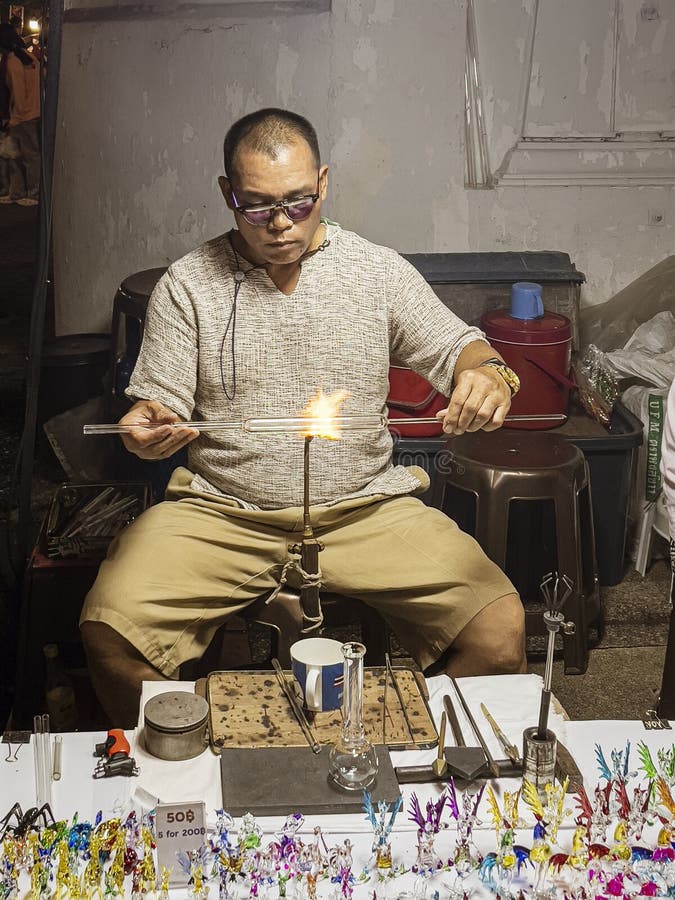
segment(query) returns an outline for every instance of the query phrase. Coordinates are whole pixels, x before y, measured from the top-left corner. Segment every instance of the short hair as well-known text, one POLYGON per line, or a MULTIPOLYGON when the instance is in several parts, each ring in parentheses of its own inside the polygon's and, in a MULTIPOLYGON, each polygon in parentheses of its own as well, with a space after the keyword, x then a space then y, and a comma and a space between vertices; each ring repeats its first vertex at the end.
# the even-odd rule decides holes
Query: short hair
POLYGON ((9 23, 2 23, 0 26, 0 49, 6 52, 14 52, 16 56, 20 59, 24 66, 33 66, 35 57, 31 57, 25 50, 23 42, 14 29, 9 23))
POLYGON ((315 129, 307 119, 300 115, 291 111, 277 108, 264 108, 241 118, 230 127, 225 137, 223 149, 225 173, 229 179, 233 171, 236 154, 243 144, 258 152, 262 152, 273 158, 277 156, 281 148, 300 139, 306 142, 312 153, 317 169, 320 165, 320 153, 317 135, 315 129))

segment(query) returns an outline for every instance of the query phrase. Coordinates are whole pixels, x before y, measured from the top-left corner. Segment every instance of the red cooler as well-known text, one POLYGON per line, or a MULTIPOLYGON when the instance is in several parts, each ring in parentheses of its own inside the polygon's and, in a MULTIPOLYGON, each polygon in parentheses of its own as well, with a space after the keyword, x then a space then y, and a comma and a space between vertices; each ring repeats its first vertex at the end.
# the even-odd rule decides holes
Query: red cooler
POLYGON ((492 311, 481 316, 481 326, 491 344, 520 378, 521 388, 513 399, 509 416, 524 417, 521 421, 513 420, 505 423, 505 427, 528 429, 549 429, 563 424, 567 417, 569 391, 573 384, 569 379, 571 356, 571 322, 566 316, 544 310, 540 285, 521 281, 512 286, 511 308, 492 311))

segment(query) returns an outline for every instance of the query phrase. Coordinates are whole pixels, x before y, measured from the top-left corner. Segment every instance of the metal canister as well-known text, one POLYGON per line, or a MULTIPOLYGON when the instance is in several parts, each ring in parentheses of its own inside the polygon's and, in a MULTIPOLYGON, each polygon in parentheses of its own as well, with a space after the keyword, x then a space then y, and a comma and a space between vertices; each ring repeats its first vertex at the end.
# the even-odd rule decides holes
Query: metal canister
POLYGON ((193 693, 183 691, 162 692, 148 701, 144 708, 145 726, 144 730, 146 749, 152 755, 161 759, 175 761, 193 758, 202 753, 208 743, 207 732, 208 704, 205 699, 193 693))
POLYGON ((569 378, 571 355, 571 323, 568 318, 553 312, 545 311, 541 297, 541 286, 533 283, 522 282, 512 285, 512 300, 510 309, 500 309, 485 313, 481 319, 481 326, 491 344, 520 378, 521 389, 513 399, 510 410, 510 416, 536 417, 532 419, 506 422, 505 427, 528 429, 546 429, 561 425, 566 419, 570 389, 575 386, 569 378))

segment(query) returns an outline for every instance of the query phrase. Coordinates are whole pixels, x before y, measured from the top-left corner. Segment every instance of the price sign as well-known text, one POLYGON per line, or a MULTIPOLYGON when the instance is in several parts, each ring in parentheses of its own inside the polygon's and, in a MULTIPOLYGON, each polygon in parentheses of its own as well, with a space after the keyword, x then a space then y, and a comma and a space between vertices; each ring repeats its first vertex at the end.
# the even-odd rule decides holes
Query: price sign
POLYGON ((204 843, 206 831, 205 824, 205 802, 188 802, 190 803, 158 804, 156 808, 156 824, 158 875, 164 866, 171 871, 170 886, 175 887, 185 886, 188 882, 188 873, 184 872, 178 860, 177 853, 197 849, 204 843))

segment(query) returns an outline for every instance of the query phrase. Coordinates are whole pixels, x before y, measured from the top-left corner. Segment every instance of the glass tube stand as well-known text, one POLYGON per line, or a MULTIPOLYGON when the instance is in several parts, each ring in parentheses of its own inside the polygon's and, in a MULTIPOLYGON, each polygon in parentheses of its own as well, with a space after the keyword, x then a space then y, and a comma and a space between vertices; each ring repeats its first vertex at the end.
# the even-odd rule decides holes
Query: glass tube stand
POLYGON ((370 787, 376 779, 378 768, 378 762, 375 748, 366 736, 363 721, 363 677, 365 646, 357 642, 348 642, 343 645, 344 670, 343 721, 340 737, 331 749, 329 757, 329 775, 336 785, 343 789, 351 791, 361 791, 370 787))

